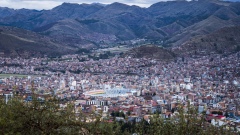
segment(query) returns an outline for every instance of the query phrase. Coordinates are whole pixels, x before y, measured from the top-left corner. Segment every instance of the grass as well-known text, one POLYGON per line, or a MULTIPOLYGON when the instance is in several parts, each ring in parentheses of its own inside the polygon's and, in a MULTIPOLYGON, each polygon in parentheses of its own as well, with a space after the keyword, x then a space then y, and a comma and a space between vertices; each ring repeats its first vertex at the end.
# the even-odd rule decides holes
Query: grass
POLYGON ((23 77, 27 77, 28 75, 14 74, 0 74, 0 79, 2 77, 6 78, 4 77, 10 77, 11 76, 23 78, 23 77))

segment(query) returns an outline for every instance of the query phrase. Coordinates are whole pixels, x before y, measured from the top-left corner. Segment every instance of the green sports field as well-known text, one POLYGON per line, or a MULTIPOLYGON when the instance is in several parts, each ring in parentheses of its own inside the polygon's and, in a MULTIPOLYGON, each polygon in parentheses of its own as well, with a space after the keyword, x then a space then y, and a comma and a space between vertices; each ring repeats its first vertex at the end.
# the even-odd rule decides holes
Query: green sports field
POLYGON ((7 78, 11 76, 16 77, 20 77, 21 78, 29 76, 28 75, 14 74, 0 74, 0 78, 7 78))

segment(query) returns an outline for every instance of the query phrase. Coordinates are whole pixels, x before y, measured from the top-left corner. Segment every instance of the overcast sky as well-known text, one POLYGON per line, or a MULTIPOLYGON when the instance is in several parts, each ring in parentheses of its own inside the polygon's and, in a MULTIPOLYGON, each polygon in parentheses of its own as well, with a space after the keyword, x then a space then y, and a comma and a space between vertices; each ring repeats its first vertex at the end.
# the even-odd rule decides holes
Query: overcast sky
POLYGON ((156 3, 160 1, 168 1, 166 0, 0 0, 0 7, 7 7, 17 9, 23 8, 32 9, 39 9, 37 10, 44 9, 50 9, 59 5, 63 3, 63 2, 74 3, 80 3, 78 4, 85 3, 92 3, 96 2, 105 4, 109 4, 114 2, 118 2, 123 3, 130 5, 137 5, 141 7, 148 7, 152 4, 156 3))

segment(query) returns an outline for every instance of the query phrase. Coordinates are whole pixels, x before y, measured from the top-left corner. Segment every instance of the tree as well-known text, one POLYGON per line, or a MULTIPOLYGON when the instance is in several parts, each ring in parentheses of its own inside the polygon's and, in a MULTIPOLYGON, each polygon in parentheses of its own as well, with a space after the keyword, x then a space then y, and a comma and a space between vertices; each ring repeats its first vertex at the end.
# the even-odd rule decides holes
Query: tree
POLYGON ((119 114, 119 117, 121 117, 125 118, 125 114, 121 111, 119 114))
MULTIPOLYGON (((186 135, 198 134, 205 135, 211 135, 222 134, 220 135, 235 134, 230 130, 226 130, 222 127, 215 127, 208 124, 206 122, 203 115, 199 115, 196 108, 189 105, 188 112, 184 111, 183 106, 179 106, 175 116, 169 119, 165 119, 160 116, 162 115, 156 114, 150 117, 150 121, 143 120, 139 123, 133 122, 115 122, 117 121, 109 122, 108 120, 102 119, 101 115, 93 113, 88 115, 81 113, 77 115, 75 113, 73 104, 67 104, 67 107, 63 109, 59 107, 59 101, 53 98, 42 103, 37 100, 35 95, 33 94, 33 101, 29 102, 25 102, 21 99, 15 97, 6 104, 3 100, 0 100, 0 134, 6 134, 33 135, 31 134, 37 135, 44 134, 48 135, 55 134, 62 134, 67 135, 78 134, 99 135, 97 134, 106 135, 123 135, 121 134, 129 135, 134 133, 138 134, 153 135, 171 135, 169 134, 186 135), (87 120, 91 120, 90 122, 86 122, 87 120)), ((116 111, 118 112, 112 112, 113 116, 120 116, 124 117, 126 115, 122 112, 116 111)))
POLYGON ((219 111, 218 112, 217 114, 219 115, 223 115, 223 112, 219 111))
POLYGON ((227 111, 226 111, 224 116, 227 118, 228 116, 229 118, 229 115, 227 111))
POLYGON ((131 114, 131 113, 128 109, 127 115, 130 116, 131 114))
POLYGON ((115 116, 118 117, 120 116, 120 112, 118 110, 116 113, 115 111, 115 116))
POLYGON ((115 112, 113 110, 111 113, 112 118, 113 117, 115 117, 115 112))
POLYGON ((174 107, 173 109, 172 107, 171 112, 174 113, 175 111, 174 107))

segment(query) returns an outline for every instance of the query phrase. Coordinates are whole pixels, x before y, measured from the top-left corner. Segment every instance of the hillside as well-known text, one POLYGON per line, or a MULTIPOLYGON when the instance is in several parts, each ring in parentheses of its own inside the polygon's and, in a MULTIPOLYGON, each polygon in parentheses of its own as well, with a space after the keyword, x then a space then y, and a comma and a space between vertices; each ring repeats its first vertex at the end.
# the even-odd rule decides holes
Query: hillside
POLYGON ((234 2, 214 0, 199 0, 197 1, 175 1, 159 2, 154 4, 148 8, 143 8, 136 6, 131 6, 116 2, 109 5, 93 4, 76 4, 64 3, 50 10, 40 10, 42 11, 25 9, 16 10, 8 8, 0 8, 0 26, 6 26, 17 27, 21 29, 27 29, 38 35, 44 36, 48 40, 50 40, 72 48, 97 48, 102 45, 107 46, 115 45, 118 43, 129 43, 128 41, 145 38, 147 42, 161 45, 165 47, 173 47, 180 46, 193 38, 213 33, 214 32, 225 27, 239 26, 240 22, 240 2, 234 2))
POLYGON ((226 27, 207 35, 196 37, 186 42, 181 46, 173 49, 175 53, 179 54, 180 55, 192 55, 190 56, 197 55, 208 55, 212 53, 223 54, 229 54, 233 53, 238 52, 240 51, 240 26, 235 26, 237 27, 226 27))
POLYGON ((52 55, 58 55, 66 53, 72 51, 73 53, 74 49, 67 47, 66 47, 55 42, 51 39, 45 36, 40 35, 33 32, 17 28, 9 27, 0 27, 0 49, 2 53, 3 51, 6 55, 17 56, 27 57, 30 56, 42 56, 43 54, 52 55))
POLYGON ((128 51, 124 54, 123 55, 124 57, 141 58, 147 58, 159 60, 173 60, 175 58, 175 54, 168 50, 164 49, 164 48, 153 45, 145 45, 143 46, 137 47, 132 49, 128 51))
POLYGON ((240 22, 239 14, 240 12, 238 10, 234 10, 236 9, 235 4, 230 6, 233 6, 231 7, 223 7, 215 12, 214 14, 207 18, 190 26, 183 29, 178 33, 167 40, 168 46, 178 46, 189 40, 193 37, 197 37, 196 36, 209 34, 225 27, 238 26, 239 26, 240 22))

